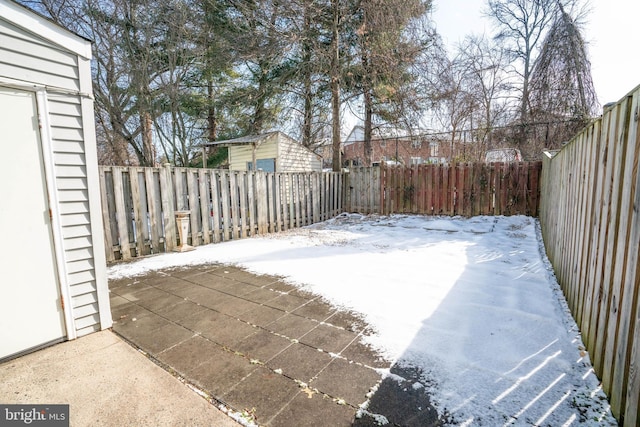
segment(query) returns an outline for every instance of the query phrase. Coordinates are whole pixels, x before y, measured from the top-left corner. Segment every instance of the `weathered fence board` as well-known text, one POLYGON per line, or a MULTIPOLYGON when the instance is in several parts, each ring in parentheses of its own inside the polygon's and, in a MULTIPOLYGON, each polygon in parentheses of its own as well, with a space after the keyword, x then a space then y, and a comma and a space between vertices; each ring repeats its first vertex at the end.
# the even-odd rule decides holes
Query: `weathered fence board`
POLYGON ((468 217, 478 215, 512 215, 517 214, 537 216, 539 195, 539 174, 541 167, 541 162, 510 163, 435 165, 417 165, 410 167, 384 166, 379 169, 378 175, 369 175, 367 170, 356 169, 349 173, 350 188, 351 194, 349 208, 353 211, 364 213, 374 212, 383 214, 402 213, 437 215, 460 215, 468 217), (379 193, 370 191, 362 182, 362 176, 368 176, 366 183, 379 179, 379 193))
POLYGON ((540 219, 546 250, 569 306, 580 327, 596 373, 602 381, 602 387, 609 397, 613 413, 624 426, 636 426, 639 420, 640 380, 637 373, 640 368, 640 318, 638 308, 640 296, 640 135, 638 128, 640 121, 640 86, 615 105, 605 110, 602 118, 595 121, 554 156, 550 155, 544 162, 541 179, 543 190, 540 205, 540 219))
POLYGON ((170 251, 179 244, 188 243, 195 246, 284 230, 328 219, 344 211, 341 187, 343 183, 342 174, 240 172, 224 170, 173 168, 112 167, 102 166, 99 171, 108 262, 127 260, 134 257, 170 251), (185 242, 179 242, 174 212, 179 210, 190 211, 190 230, 185 242))

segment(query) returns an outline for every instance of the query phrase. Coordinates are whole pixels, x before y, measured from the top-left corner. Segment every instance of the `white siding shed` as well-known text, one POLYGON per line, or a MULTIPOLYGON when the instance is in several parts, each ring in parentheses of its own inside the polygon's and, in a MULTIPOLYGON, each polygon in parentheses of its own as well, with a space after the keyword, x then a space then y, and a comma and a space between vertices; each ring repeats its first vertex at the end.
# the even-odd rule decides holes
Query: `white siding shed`
POLYGON ((12 241, 4 242, 0 264, 0 361, 47 345, 111 327, 112 323, 108 294, 100 199, 90 65, 91 43, 10 0, 0 0, 0 141, 6 166, 0 173, 0 235, 12 241))
POLYGON ((261 165, 273 165, 273 170, 264 170, 270 172, 322 172, 322 157, 282 132, 275 131, 259 135, 254 135, 204 144, 204 146, 228 146, 229 170, 245 171, 251 168, 255 153, 255 158, 259 170, 261 165))

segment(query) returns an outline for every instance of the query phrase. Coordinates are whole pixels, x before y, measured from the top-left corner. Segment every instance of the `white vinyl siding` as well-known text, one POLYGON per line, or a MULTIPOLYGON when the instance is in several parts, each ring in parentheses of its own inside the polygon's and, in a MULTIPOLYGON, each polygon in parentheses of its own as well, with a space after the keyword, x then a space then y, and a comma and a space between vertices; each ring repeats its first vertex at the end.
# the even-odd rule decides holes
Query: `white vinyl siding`
POLYGON ((83 40, 15 5, 4 3, 0 0, 0 9, 5 11, 0 18, 0 80, 17 84, 34 85, 46 88, 46 102, 53 163, 53 173, 57 205, 54 210, 58 217, 62 242, 55 242, 62 248, 65 270, 59 273, 67 276, 61 282, 68 287, 76 337, 111 326, 104 262, 99 194, 97 190, 97 166, 92 105, 92 101, 86 96, 92 92, 89 68, 90 44, 83 40), (34 35, 29 31, 39 32, 44 36, 34 35), (104 313, 99 312, 102 306, 107 307, 104 313), (17 22, 28 23, 21 28, 17 22), (48 40, 62 41, 59 45, 48 40))
POLYGON ((49 94, 49 112, 54 155, 55 171, 59 202, 59 209, 68 279, 77 334, 79 336, 99 330, 100 326, 98 315, 96 274, 94 260, 86 161, 84 151, 81 100, 79 96, 56 94, 49 94))
POLYGON ((77 62, 77 56, 58 48, 52 44, 37 37, 7 22, 0 18, 0 75, 9 76, 17 80, 25 82, 35 82, 64 89, 79 91, 80 87, 77 62))

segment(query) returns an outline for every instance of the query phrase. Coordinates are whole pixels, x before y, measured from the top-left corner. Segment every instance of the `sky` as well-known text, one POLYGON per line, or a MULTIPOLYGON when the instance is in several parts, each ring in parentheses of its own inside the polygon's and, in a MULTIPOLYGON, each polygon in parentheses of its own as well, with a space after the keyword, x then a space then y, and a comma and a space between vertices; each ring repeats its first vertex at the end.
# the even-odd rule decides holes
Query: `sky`
MULTIPOLYGON (((619 100, 640 84, 640 57, 637 53, 637 47, 640 43, 640 33, 637 29, 637 21, 640 14, 640 0, 591 0, 591 12, 588 18, 585 37, 588 43, 594 84, 601 105, 619 100)), ((465 35, 470 33, 491 35, 492 31, 491 23, 481 15, 486 5, 486 0, 434 0, 435 10, 433 16, 438 30, 448 45, 452 46, 463 39, 465 35)))
MULTIPOLYGON (((427 390, 437 411, 451 413, 454 426, 480 425, 599 426, 616 425, 573 320, 542 247, 538 220, 525 216, 460 218, 342 214, 332 220, 280 233, 197 247, 193 252, 164 254, 109 268, 109 278, 133 276, 157 269, 207 263, 228 263, 243 267, 253 272, 280 276, 290 283, 322 296, 336 306, 359 313, 374 331, 366 341, 398 366, 421 368, 423 375, 412 387, 427 390)), ((382 369, 379 374, 393 378, 389 370, 382 369)), ((367 403, 364 396, 362 406, 366 411, 367 403)))

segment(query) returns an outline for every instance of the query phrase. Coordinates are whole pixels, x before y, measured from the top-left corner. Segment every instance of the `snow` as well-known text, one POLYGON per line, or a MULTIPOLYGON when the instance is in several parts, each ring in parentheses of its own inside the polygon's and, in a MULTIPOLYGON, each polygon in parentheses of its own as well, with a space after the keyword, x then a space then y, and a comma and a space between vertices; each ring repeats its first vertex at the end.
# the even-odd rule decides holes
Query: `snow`
POLYGON ((337 306, 361 313, 375 332, 365 339, 394 363, 421 368, 425 378, 413 387, 426 386, 432 402, 440 413, 448 413, 453 423, 459 425, 616 425, 582 343, 579 331, 571 316, 543 249, 537 219, 523 216, 462 218, 458 217, 386 216, 343 214, 331 220, 287 232, 199 247, 192 252, 161 255, 109 268, 109 278, 138 275, 156 269, 208 263, 234 263, 256 273, 283 276, 290 282, 323 296, 337 306))

